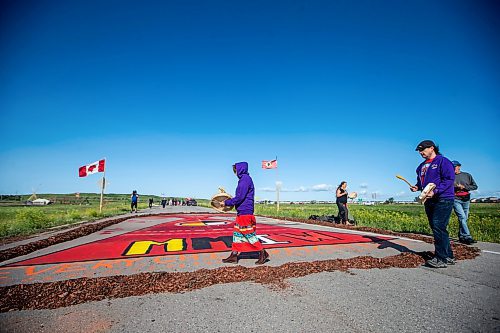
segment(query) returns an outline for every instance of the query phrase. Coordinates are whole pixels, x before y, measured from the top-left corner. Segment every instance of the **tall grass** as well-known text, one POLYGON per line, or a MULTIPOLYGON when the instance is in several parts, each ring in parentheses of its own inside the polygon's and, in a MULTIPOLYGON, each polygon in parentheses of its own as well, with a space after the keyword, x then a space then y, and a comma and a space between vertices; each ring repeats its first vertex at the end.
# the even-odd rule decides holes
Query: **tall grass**
MULTIPOLYGON (((0 237, 23 235, 28 235, 36 232, 42 230, 57 226, 85 221, 90 221, 112 216, 123 214, 130 211, 129 202, 114 202, 105 204, 101 213, 99 211, 99 204, 95 203, 88 205, 72 205, 54 204, 46 206, 36 206, 6 207, 0 206, 0 237)), ((143 209, 147 208, 147 203, 139 203, 138 208, 143 209)))

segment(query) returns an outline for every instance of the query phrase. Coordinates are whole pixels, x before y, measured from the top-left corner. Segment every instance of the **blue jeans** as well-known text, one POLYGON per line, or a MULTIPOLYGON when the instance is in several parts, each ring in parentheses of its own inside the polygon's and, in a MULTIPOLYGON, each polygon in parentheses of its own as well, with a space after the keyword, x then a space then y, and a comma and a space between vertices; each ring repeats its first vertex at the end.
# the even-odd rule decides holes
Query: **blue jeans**
POLYGON ((454 203, 453 207, 459 221, 459 238, 462 239, 470 239, 472 238, 469 230, 467 222, 469 213, 470 202, 469 200, 465 201, 463 201, 459 199, 454 199, 454 203))
POLYGON ((434 236, 435 252, 435 256, 444 262, 446 258, 454 258, 450 243, 449 236, 447 228, 451 214, 453 209, 454 199, 439 199, 435 200, 429 199, 424 204, 426 214, 434 236))

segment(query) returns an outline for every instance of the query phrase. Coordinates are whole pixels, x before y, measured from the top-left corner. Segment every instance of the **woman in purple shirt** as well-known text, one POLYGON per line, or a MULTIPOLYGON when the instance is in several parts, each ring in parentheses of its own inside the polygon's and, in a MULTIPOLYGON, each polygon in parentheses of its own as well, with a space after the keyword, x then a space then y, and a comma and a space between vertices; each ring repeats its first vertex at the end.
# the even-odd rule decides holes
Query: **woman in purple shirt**
POLYGON ((439 153, 439 148, 430 140, 424 140, 415 148, 425 161, 420 164, 416 170, 417 176, 417 184, 409 188, 412 192, 421 191, 430 183, 434 183, 436 186, 434 190, 429 192, 424 203, 425 211, 434 236, 435 252, 435 257, 427 261, 425 265, 435 268, 444 268, 455 263, 454 257, 450 243, 449 236, 447 228, 453 207, 454 199, 454 183, 455 177, 454 168, 451 162, 439 153))

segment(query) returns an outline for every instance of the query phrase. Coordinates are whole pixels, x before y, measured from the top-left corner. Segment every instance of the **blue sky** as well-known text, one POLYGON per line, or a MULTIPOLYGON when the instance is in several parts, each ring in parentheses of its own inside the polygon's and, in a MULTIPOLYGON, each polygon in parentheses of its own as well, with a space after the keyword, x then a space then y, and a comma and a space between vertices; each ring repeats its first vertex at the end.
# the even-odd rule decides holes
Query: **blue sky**
POLYGON ((350 190, 364 193, 365 198, 413 198, 404 183, 394 177, 396 173, 413 180, 421 157, 413 150, 421 139, 434 139, 446 157, 459 160, 480 186, 477 196, 500 195, 499 164, 500 77, 499 6, 495 1, 127 1, 8 1, 3 1, 0 13, 0 125, 3 141, 0 150, 0 193, 52 192, 57 193, 98 192, 98 174, 78 179, 79 166, 107 157, 108 193, 128 193, 135 189, 142 193, 209 198, 221 185, 232 193, 237 183, 230 166, 237 161, 248 160, 259 199, 275 199, 272 189, 277 179, 283 183, 282 200, 333 200, 332 188, 346 179, 350 190), (278 156, 279 170, 261 170, 261 161, 278 156))

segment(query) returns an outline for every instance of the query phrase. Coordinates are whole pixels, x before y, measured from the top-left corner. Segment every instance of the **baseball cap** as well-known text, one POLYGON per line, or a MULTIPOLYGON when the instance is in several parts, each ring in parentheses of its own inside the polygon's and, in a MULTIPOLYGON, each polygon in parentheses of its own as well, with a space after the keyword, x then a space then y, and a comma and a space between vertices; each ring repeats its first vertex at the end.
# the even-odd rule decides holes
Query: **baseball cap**
POLYGON ((429 140, 425 140, 421 142, 417 145, 417 146, 415 150, 418 151, 420 151, 426 148, 432 147, 436 147, 435 143, 433 141, 429 140))
POLYGON ((461 163, 459 161, 453 160, 452 163, 454 167, 459 166, 461 166, 461 163))

